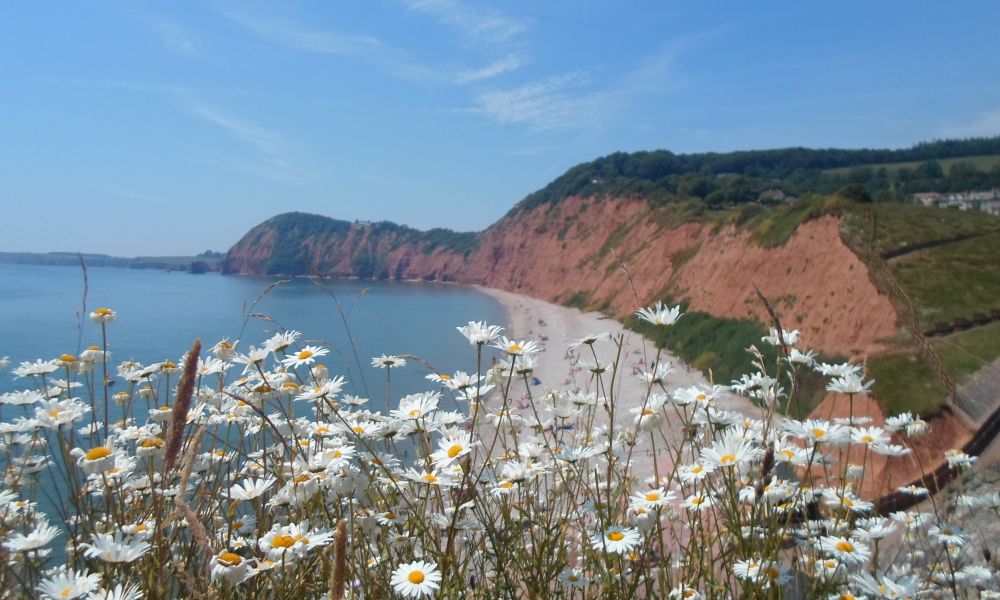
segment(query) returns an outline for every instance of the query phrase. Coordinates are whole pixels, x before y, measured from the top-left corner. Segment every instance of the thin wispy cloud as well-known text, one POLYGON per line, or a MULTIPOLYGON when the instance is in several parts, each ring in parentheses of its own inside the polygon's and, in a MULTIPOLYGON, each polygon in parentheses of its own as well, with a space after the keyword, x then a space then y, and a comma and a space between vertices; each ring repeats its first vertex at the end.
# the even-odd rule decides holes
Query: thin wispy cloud
POLYGON ((301 183, 308 178, 308 174, 295 164, 294 147, 280 135, 259 126, 225 113, 214 107, 206 105, 191 105, 190 110, 192 115, 222 129, 232 137, 248 146, 256 155, 251 164, 247 165, 247 170, 259 173, 269 179, 287 183, 301 183))
POLYGON ((385 43, 376 37, 363 34, 347 34, 308 27, 292 20, 267 17, 231 10, 227 8, 219 8, 220 13, 268 42, 301 51, 336 56, 357 58, 376 65, 384 71, 400 79, 411 81, 462 85, 485 80, 516 69, 522 65, 524 58, 515 54, 510 54, 482 67, 458 69, 426 66, 413 58, 408 52, 385 43))
POLYGON ((491 79, 505 73, 513 71, 519 68, 524 64, 524 60, 523 56, 511 54, 480 68, 466 70, 459 72, 455 78, 456 83, 465 84, 491 79))
POLYGON ((961 122, 952 124, 941 128, 940 133, 941 137, 957 137, 961 138, 968 137, 984 137, 1000 135, 1000 108, 996 108, 991 110, 983 112, 968 120, 961 122))
POLYGON ((367 35, 345 34, 310 28, 291 20, 269 17, 264 17, 243 12, 219 8, 220 12, 226 17, 265 39, 277 44, 309 52, 346 56, 371 56, 384 52, 387 48, 379 39, 367 35))
POLYGON ((600 76, 580 72, 553 76, 507 89, 496 89, 480 94, 470 112, 484 115, 499 123, 524 125, 536 131, 579 131, 609 126, 626 113, 629 105, 640 98, 648 98, 671 93, 684 86, 686 79, 679 65, 681 56, 695 46, 720 34, 723 28, 710 31, 691 34, 666 42, 654 52, 637 61, 635 65, 616 74, 600 76))
POLYGON ((176 53, 188 55, 192 55, 197 53, 198 49, 193 33, 188 29, 175 22, 159 17, 153 17, 151 20, 152 29, 158 34, 165 47, 176 53))
POLYGON ((431 16, 443 24, 455 28, 464 36, 477 42, 504 43, 525 32, 529 26, 528 21, 507 16, 497 11, 484 11, 469 6, 457 0, 401 0, 404 6, 413 11, 431 16))
POLYGON ((592 81, 581 73, 551 77, 535 82, 504 90, 493 90, 480 95, 472 112, 482 114, 496 121, 506 124, 521 124, 540 131, 564 131, 587 128, 607 118, 609 114, 616 112, 620 95, 614 91, 589 89, 592 81))

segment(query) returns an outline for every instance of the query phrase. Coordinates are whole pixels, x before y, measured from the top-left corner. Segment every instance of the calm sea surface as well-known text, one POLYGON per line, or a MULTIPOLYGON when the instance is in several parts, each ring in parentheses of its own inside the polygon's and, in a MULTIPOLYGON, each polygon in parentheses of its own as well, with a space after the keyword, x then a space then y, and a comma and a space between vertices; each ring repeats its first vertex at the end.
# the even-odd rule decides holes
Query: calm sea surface
MULTIPOLYGON (((106 306, 118 312, 118 321, 109 324, 110 366, 131 358, 145 363, 179 359, 197 337, 207 349, 224 337, 240 341, 240 351, 261 343, 277 330, 294 329, 303 333, 300 343, 316 343, 332 350, 323 360, 332 375, 341 374, 350 380, 345 392, 372 398, 372 409, 384 407, 385 371, 369 366, 371 358, 380 354, 415 354, 439 371, 475 370, 475 356, 467 341, 454 328, 474 319, 502 325, 506 319, 502 306, 493 298, 474 289, 443 284, 342 280, 326 281, 323 288, 302 278, 274 288, 251 310, 274 320, 244 317, 251 304, 274 279, 266 278, 107 268, 88 268, 89 287, 81 337, 77 317, 83 301, 83 274, 80 268, 0 264, 0 356, 10 355, 11 369, 22 361, 55 358, 64 353, 78 354, 81 347, 101 344, 99 327, 91 323, 87 315, 96 307, 106 306), (348 326, 357 348, 357 361, 347 335, 348 326), (347 328, 337 308, 338 300, 346 317, 347 328)), ((393 370, 392 397, 435 388, 423 378, 431 370, 411 360, 407 367, 393 370)), ((28 382, 14 380, 9 371, 0 374, 0 392, 20 388, 28 382)))

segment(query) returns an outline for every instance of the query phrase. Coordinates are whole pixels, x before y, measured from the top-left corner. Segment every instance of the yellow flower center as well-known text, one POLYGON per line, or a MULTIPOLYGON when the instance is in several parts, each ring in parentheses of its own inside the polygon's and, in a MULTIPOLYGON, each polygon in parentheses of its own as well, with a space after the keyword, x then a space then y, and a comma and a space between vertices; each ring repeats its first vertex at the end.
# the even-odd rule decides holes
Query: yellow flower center
POLYGON ((736 456, 731 453, 727 453, 720 458, 720 462, 724 465, 730 465, 736 461, 736 456))
POLYGON ((164 442, 161 438, 145 438, 139 442, 139 446, 145 448, 157 448, 163 446, 164 442))
POLYGON ((353 432, 357 434, 361 434, 365 432, 364 428, 359 426, 355 426, 352 430, 353 432))
POLYGON ((283 548, 289 548, 293 546, 295 542, 295 538, 289 535, 279 534, 273 538, 271 545, 272 547, 283 548))
POLYGON ((509 353, 514 353, 521 352, 523 349, 520 345, 516 344, 511 344, 508 348, 509 353))
POLYGON ((500 489, 501 488, 508 489, 513 487, 514 483, 510 481, 504 481, 499 484, 500 489))
POLYGON ((703 503, 704 499, 700 497, 695 497, 691 499, 691 504, 697 506, 703 503))
POLYGON ((571 582, 575 582, 579 580, 579 576, 578 576, 574 574, 571 574, 567 576, 567 580, 571 582))
POLYGON ((100 351, 101 349, 100 347, 93 345, 86 347, 86 350, 93 351, 100 351))
POLYGON ((302 350, 297 354, 297 358, 300 360, 304 360, 312 357, 313 356, 313 352, 308 350, 302 350))
POLYGON ((704 471, 704 467, 700 466, 702 465, 697 465, 692 468, 691 471, 694 474, 699 474, 704 471))
POLYGON ((826 433, 825 430, 817 428, 813 428, 815 429, 812 429, 812 433, 816 438, 820 438, 824 437, 826 433))
POLYGON ((439 374, 438 377, 442 380, 450 380, 453 378, 449 375, 445 374, 439 374))
POLYGON ((412 417, 414 416, 418 416, 421 414, 419 409, 411 409, 408 413, 408 415, 412 417))
POLYGON ((134 531, 138 533, 138 532, 142 532, 147 531, 147 527, 142 523, 138 523, 134 528, 134 531))
POLYGON ((650 502, 654 502, 660 500, 660 494, 655 492, 651 493, 646 494, 645 499, 650 502))
POLYGON ((76 357, 72 355, 68 354, 62 354, 59 358, 60 361, 65 362, 76 362, 76 357))
POLYGON ((704 393, 701 393, 696 396, 696 400, 701 401, 701 402, 705 401, 707 397, 706 396, 704 393))
POLYGON ((408 577, 408 581, 413 584, 418 585, 422 583, 425 579, 425 576, 423 572, 418 570, 414 570, 409 573, 408 577))
POLYGON ((162 412, 170 411, 172 407, 164 405, 166 406, 159 407, 159 409, 158 410, 162 412))
POLYGON ((439 480, 438 479, 435 475, 431 473, 427 473, 422 476, 423 480, 429 483, 435 483, 439 480))
POLYGON ((846 507, 853 507, 854 503, 852 499, 846 497, 842 499, 842 505, 846 507))
POLYGON ((835 545, 836 549, 842 552, 846 552, 850 553, 855 551, 854 546, 849 542, 845 540, 841 540, 835 545))
POLYGON ((58 418, 62 411, 60 409, 56 409, 54 410, 49 412, 49 416, 52 418, 58 418))
POLYGON ((242 561, 242 557, 234 553, 226 551, 220 554, 217 561, 226 566, 230 567, 239 565, 242 561))
POLYGON ((623 533, 619 531, 612 531, 607 534, 607 539, 616 542, 621 541, 624 537, 623 533))
POLYGON ((464 449, 462 445, 458 444, 453 444, 448 450, 446 455, 450 458, 454 458, 464 449))
POLYGON ((96 447, 88 451, 85 456, 86 459, 92 461, 98 460, 106 457, 112 454, 112 451, 106 447, 102 446, 100 447, 96 447))
POLYGON ((648 409, 643 410, 642 415, 650 415, 655 414, 655 410, 654 412, 652 409, 646 408, 648 409))
POLYGON ((304 483, 310 480, 310 476, 308 475, 303 474, 303 475, 296 476, 293 480, 294 483, 299 484, 304 483))
POLYGON ((292 381, 287 381, 289 382, 284 382, 282 385, 283 388, 294 389, 299 388, 298 384, 292 381))
POLYGON ((162 368, 176 368, 177 364, 173 362, 168 360, 162 363, 162 368))
POLYGON ((98 307, 94 312, 99 315, 104 316, 108 316, 114 313, 111 309, 104 307, 98 307))
POLYGON ((68 587, 61 591, 60 594, 61 597, 66 598, 70 597, 73 591, 73 587, 68 587))
POLYGON ((394 520, 396 519, 396 515, 392 512, 388 512, 383 515, 385 519, 390 520, 394 520))

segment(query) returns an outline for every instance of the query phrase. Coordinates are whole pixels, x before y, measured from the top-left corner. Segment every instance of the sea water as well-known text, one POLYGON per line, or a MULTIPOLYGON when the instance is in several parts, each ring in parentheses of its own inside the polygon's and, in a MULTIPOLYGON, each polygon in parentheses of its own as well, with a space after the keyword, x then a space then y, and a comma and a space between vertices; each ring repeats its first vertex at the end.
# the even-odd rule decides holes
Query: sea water
POLYGON ((171 360, 177 363, 196 338, 201 340, 205 352, 223 338, 239 342, 238 351, 261 344, 276 331, 295 330, 303 332, 298 345, 311 343, 331 350, 322 360, 332 376, 343 375, 349 381, 343 392, 372 398, 372 409, 385 410, 385 371, 371 366, 371 358, 382 354, 413 355, 404 369, 393 369, 391 394, 394 402, 403 394, 436 389, 425 377, 429 372, 475 371, 475 352, 455 327, 476 319, 502 325, 507 320, 502 306, 493 298, 473 288, 437 283, 327 279, 320 282, 302 278, 287 280, 264 293, 278 278, 110 268, 88 268, 84 285, 84 269, 71 267, 0 264, 0 356, 10 356, 10 367, 0 374, 0 392, 24 388, 31 381, 15 381, 9 371, 23 361, 51 360, 65 353, 76 355, 89 345, 102 346, 100 327, 89 321, 89 313, 99 306, 116 310, 118 319, 107 326, 111 374, 120 362, 133 359, 144 364, 171 360))

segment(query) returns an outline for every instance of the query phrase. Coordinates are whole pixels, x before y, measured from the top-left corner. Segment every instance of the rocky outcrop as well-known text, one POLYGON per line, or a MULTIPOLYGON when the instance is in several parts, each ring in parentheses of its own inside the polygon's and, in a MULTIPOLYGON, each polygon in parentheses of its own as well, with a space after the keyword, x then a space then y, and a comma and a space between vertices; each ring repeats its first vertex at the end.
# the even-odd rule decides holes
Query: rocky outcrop
POLYGON ((636 307, 667 296, 689 300, 691 308, 721 317, 768 319, 755 293, 755 286, 774 302, 786 328, 802 329, 812 347, 833 354, 864 356, 880 348, 880 341, 897 332, 897 314, 889 298, 877 290, 864 263, 840 240, 840 219, 829 216, 803 223, 785 244, 770 249, 757 245, 746 231, 703 223, 677 223, 667 208, 655 208, 640 198, 574 198, 511 213, 480 234, 457 234, 442 231, 422 232, 387 223, 359 224, 299 213, 279 215, 250 230, 228 253, 223 268, 227 274, 306 274, 448 281, 494 287, 552 301, 599 308, 617 316, 629 315, 636 307))

